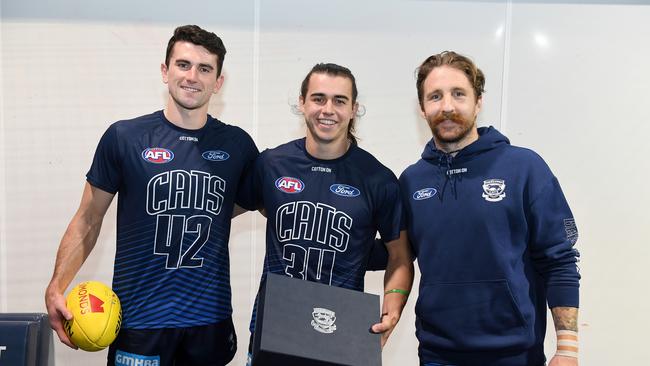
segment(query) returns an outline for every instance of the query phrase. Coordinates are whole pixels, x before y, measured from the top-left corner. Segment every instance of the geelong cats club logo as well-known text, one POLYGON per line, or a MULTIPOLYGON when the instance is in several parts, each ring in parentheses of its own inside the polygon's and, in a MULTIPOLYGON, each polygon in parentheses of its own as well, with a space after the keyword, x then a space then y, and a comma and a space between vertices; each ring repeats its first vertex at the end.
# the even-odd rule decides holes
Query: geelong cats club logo
POLYGON ((283 192, 293 194, 302 192, 304 188, 304 183, 299 179, 291 177, 280 177, 275 182, 276 189, 277 188, 283 192))
POLYGON ((335 312, 324 308, 314 308, 312 314, 312 319, 311 324, 314 329, 319 332, 328 334, 333 332, 337 329, 335 324, 336 318, 335 312))
POLYGON ((506 185, 504 180, 500 179, 490 179, 484 180, 482 188, 484 192, 482 196, 486 201, 493 202, 497 202, 502 200, 506 195, 505 191, 506 185))
POLYGON ((159 164, 167 163, 171 161, 174 157, 173 151, 163 148, 155 148, 149 148, 145 149, 142 153, 142 158, 147 161, 152 163, 159 164))

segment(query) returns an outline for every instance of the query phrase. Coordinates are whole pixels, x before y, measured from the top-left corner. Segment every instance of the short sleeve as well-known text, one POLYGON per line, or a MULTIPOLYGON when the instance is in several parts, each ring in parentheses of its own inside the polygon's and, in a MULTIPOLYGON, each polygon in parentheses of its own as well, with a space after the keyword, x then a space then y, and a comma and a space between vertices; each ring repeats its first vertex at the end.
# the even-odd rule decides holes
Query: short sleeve
POLYGON ((374 217, 377 228, 384 242, 389 242, 399 238, 400 232, 405 227, 405 221, 398 181, 393 175, 391 179, 386 181, 380 185, 378 190, 379 194, 376 197, 374 217))
POLYGON ((117 193, 122 183, 122 171, 119 147, 119 141, 117 131, 117 127, 114 123, 106 131, 101 138, 96 149, 91 167, 86 176, 87 181, 94 186, 112 194, 117 193))
POLYGON ((259 155, 259 151, 251 138, 246 134, 248 140, 246 144, 244 153, 245 159, 244 165, 237 190, 236 203, 240 206, 248 210, 257 210, 261 205, 260 193, 258 187, 260 187, 259 176, 258 171, 262 170, 258 165, 259 155))

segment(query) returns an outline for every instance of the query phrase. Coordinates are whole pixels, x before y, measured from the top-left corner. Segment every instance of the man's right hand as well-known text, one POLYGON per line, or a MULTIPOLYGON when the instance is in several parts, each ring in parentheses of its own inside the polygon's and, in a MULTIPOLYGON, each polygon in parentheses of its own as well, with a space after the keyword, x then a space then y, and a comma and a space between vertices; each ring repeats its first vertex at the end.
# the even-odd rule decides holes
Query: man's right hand
POLYGON ((62 293, 49 286, 46 291, 45 298, 46 307, 48 312, 49 320, 51 328, 56 332, 61 342, 74 349, 79 348, 73 344, 64 330, 64 320, 70 320, 74 317, 66 306, 66 301, 62 293))
POLYGON ((101 189, 97 188, 86 182, 80 205, 77 211, 68 226, 57 251, 56 260, 53 274, 45 293, 45 302, 48 313, 51 328, 56 332, 61 342, 74 349, 78 349, 68 337, 64 330, 64 321, 73 319, 73 315, 67 308, 63 292, 74 278, 81 266, 96 244, 103 219, 114 195, 101 189))

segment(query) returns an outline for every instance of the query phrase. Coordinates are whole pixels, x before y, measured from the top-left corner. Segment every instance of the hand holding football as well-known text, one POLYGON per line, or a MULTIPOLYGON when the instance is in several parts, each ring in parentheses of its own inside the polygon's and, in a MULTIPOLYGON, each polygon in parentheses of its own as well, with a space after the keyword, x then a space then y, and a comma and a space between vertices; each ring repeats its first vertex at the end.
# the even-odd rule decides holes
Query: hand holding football
POLYGON ((94 281, 87 281, 80 283, 71 290, 66 299, 67 306, 73 315, 73 319, 64 323, 64 328, 71 341, 80 348, 87 351, 99 351, 110 345, 115 339, 120 329, 121 323, 121 306, 117 295, 108 287, 100 282, 94 281))

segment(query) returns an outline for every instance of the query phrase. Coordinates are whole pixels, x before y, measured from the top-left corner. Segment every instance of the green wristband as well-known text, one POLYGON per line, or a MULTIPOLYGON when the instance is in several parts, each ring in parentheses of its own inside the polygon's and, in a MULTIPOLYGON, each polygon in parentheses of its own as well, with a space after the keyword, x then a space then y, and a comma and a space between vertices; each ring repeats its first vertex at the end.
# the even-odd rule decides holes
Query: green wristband
POLYGON ((406 296, 409 296, 410 292, 406 290, 398 289, 393 289, 385 291, 385 294, 396 293, 402 294, 406 296))

